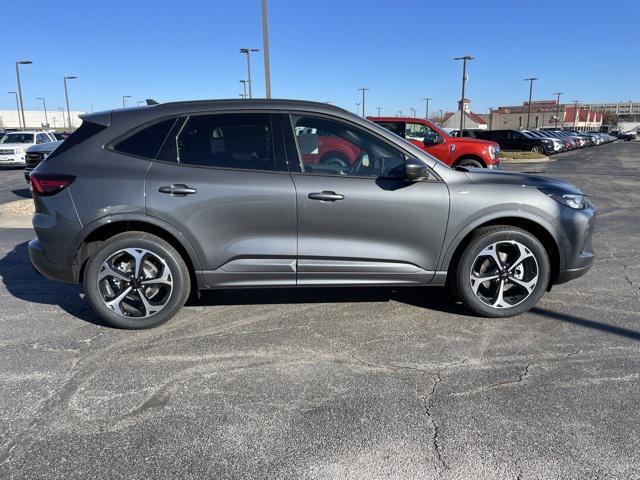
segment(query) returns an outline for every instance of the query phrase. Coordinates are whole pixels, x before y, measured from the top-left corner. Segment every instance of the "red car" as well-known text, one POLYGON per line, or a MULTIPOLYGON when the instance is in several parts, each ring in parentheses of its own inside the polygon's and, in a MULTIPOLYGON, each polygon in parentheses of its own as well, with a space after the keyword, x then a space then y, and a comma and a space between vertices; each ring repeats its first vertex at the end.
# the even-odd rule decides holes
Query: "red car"
POLYGON ((451 136, 431 122, 425 119, 409 117, 366 117, 370 120, 384 127, 409 141, 448 165, 457 166, 499 168, 500 164, 500 147, 496 142, 464 137, 460 138, 451 136))

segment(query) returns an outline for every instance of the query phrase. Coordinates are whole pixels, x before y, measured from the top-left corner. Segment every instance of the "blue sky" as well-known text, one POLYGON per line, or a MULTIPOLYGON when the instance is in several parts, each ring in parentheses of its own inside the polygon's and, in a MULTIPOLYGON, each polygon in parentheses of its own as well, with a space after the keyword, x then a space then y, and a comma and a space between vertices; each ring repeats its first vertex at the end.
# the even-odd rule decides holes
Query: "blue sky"
MULTIPOLYGON (((627 0, 610 3, 599 1, 477 1, 439 2, 423 0, 269 0, 273 97, 328 101, 352 110, 360 99, 358 87, 368 86, 367 115, 380 105, 384 114, 394 115, 399 109, 408 115, 410 106, 424 111, 423 96, 432 97, 430 110, 452 110, 460 94, 461 65, 451 58, 467 54, 477 57, 469 66, 468 98, 474 111, 483 112, 490 106, 522 103, 528 94, 527 76, 540 77, 534 88, 535 99, 549 99, 555 91, 567 92, 563 99, 588 102, 640 100, 640 43, 637 38, 640 2, 627 0)), ((93 103, 95 110, 119 107, 122 95, 131 95, 130 104, 149 97, 162 101, 209 98, 237 98, 241 90, 240 79, 246 77, 245 57, 238 53, 239 47, 262 48, 260 0, 105 1, 69 0, 54 5, 49 1, 33 0, 26 2, 6 2, 2 9, 4 42, 0 55, 0 108, 15 108, 14 98, 5 92, 16 88, 14 61, 27 58, 35 63, 21 68, 25 109, 40 108, 36 97, 46 97, 49 110, 64 105, 63 75, 77 75, 70 85, 71 109, 88 110, 93 103)), ((254 96, 264 96, 263 56, 261 52, 253 56, 254 96)))

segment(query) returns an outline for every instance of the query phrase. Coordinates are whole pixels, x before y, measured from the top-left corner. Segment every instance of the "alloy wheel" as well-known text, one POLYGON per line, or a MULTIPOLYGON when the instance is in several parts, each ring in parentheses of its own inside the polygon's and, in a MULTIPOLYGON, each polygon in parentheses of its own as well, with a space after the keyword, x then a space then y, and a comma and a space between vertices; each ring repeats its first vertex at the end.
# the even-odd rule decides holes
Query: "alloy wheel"
POLYGON ((520 242, 511 240, 493 243, 482 250, 475 258, 470 274, 470 283, 473 292, 479 300, 490 307, 498 309, 511 308, 523 302, 533 293, 538 282, 539 274, 538 263, 532 251, 520 242))
POLYGON ((118 315, 129 318, 146 318, 158 313, 169 303, 174 285, 173 277, 167 263, 156 254, 148 250, 140 248, 127 248, 115 252, 104 261, 97 276, 98 290, 105 305, 118 315))

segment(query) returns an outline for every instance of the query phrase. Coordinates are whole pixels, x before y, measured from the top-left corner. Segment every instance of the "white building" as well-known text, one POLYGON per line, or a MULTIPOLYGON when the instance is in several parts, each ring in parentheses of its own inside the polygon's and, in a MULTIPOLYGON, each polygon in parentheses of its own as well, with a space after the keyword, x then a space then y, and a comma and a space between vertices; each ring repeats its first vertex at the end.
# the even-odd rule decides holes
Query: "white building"
MULTIPOLYGON (((62 130, 69 129, 66 110, 62 111, 58 110, 48 110, 46 117, 44 111, 40 110, 24 110, 26 129, 41 129, 46 128, 54 130, 62 130), (48 119, 48 128, 47 124, 48 119)), ((11 129, 22 129, 18 110, 0 110, 0 130, 11 129)), ((70 111, 72 129, 78 128, 82 122, 78 116, 86 112, 82 111, 70 111)))
POLYGON ((458 111, 454 112, 447 112, 444 116, 441 122, 441 127, 452 129, 460 129, 461 111, 464 111, 465 118, 464 127, 465 129, 487 129, 487 121, 479 115, 470 110, 470 99, 465 98, 458 102, 458 111))

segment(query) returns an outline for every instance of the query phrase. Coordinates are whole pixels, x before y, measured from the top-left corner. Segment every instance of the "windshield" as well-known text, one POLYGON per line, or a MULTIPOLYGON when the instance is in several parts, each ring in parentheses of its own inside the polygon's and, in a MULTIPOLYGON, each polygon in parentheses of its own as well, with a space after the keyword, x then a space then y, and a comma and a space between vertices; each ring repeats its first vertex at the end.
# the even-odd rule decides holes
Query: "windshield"
POLYGON ((0 144, 21 143, 34 143, 34 134, 26 133, 8 133, 0 140, 0 144))

